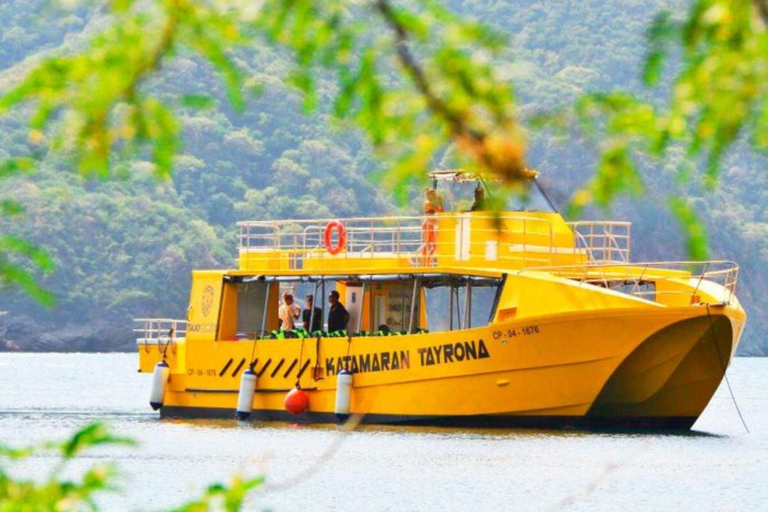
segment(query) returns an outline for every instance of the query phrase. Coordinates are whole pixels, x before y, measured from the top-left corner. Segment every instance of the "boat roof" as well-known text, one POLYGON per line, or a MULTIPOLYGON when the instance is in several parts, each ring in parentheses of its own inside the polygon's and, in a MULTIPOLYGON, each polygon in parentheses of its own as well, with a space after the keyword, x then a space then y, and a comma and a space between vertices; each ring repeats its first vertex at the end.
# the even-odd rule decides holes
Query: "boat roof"
POLYGON ((288 270, 258 271, 238 269, 215 271, 247 282, 259 280, 274 281, 301 281, 334 280, 377 281, 395 281, 412 279, 417 276, 421 278, 438 278, 452 276, 471 280, 498 279, 510 271, 503 269, 485 269, 469 267, 460 268, 452 267, 445 267, 438 269, 416 269, 405 271, 401 269, 379 269, 375 272, 365 269, 341 271, 332 271, 304 270, 300 269, 288 270))
POLYGON ((429 178, 435 181, 450 181, 459 182, 482 181, 481 177, 475 173, 464 171, 459 169, 455 170, 443 169, 445 170, 435 170, 428 173, 429 178))
MULTIPOLYGON (((459 169, 442 169, 440 170, 434 170, 429 172, 428 175, 431 180, 438 182, 450 181, 455 182, 468 182, 477 181, 486 182, 490 181, 494 182, 499 180, 490 179, 486 176, 482 176, 476 173, 459 169)), ((528 170, 538 175, 538 171, 527 169, 528 170)))

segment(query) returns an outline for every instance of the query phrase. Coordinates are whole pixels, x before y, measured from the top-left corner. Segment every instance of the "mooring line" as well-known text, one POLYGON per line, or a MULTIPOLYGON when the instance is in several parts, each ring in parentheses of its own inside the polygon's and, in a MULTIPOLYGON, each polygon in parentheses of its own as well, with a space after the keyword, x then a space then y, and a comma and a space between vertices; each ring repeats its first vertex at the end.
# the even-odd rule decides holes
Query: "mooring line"
POLYGON ((749 435, 750 432, 736 399, 731 386, 727 373, 727 366, 724 366, 723 359, 722 359, 715 335, 713 322, 709 304, 706 304, 707 313, 710 324, 710 331, 714 346, 717 353, 717 357, 723 371, 726 384, 733 403, 743 426, 749 435))

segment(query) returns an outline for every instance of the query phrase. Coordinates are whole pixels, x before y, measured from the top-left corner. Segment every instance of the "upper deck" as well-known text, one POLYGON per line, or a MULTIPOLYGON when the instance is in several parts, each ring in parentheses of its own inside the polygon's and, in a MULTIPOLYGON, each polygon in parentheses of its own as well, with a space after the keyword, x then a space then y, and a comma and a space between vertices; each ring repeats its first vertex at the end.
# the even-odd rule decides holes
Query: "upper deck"
POLYGON ((630 259, 630 222, 586 222, 566 223, 559 214, 540 212, 514 212, 495 214, 491 212, 466 212, 462 213, 443 213, 425 216, 267 221, 238 222, 239 267, 241 271, 303 273, 361 272, 451 268, 481 269, 486 268, 515 270, 532 267, 619 263, 628 263, 630 259), (346 235, 340 241, 337 229, 332 229, 330 240, 325 234, 334 219, 343 226, 346 235))

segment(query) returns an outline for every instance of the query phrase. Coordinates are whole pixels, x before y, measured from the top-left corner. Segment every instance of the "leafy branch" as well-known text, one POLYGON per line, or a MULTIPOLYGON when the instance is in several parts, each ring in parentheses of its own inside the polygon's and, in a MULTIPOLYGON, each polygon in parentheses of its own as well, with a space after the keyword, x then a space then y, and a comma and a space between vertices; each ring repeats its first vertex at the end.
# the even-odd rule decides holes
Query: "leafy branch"
MULTIPOLYGON (((48 150, 68 157, 81 175, 106 178, 117 163, 148 155, 158 178, 170 177, 180 142, 180 124, 173 108, 153 94, 150 79, 162 71, 166 62, 179 55, 194 56, 211 65, 221 79, 232 107, 240 111, 246 107, 244 92, 260 90, 236 62, 238 48, 266 43, 295 52, 296 68, 285 78, 304 94, 306 111, 312 111, 319 102, 315 74, 322 69, 335 73, 339 87, 331 110, 338 119, 352 122, 366 133, 375 147, 397 162, 384 179, 402 200, 410 182, 424 180, 424 171, 435 156, 454 142, 458 148, 460 164, 516 183, 529 175, 523 163, 523 144, 513 115, 514 105, 511 89, 495 76, 491 62, 504 47, 504 40, 481 25, 456 18, 433 1, 419 2, 413 12, 384 0, 361 3, 350 0, 267 0, 256 10, 241 3, 185 0, 113 0, 106 2, 109 24, 81 50, 47 58, 0 97, 0 114, 30 105, 29 139, 34 154, 48 150), (360 21, 371 10, 380 20, 360 21), (374 37, 377 22, 386 30, 374 37)), ((23 267, 0 266, 6 280, 45 300, 49 300, 23 267)), ((178 106, 191 109, 210 103, 191 93, 180 98, 178 106)), ((9 240, 8 248, 41 264, 40 254, 9 240)), ((2 213, 8 213, 17 205, 3 204, 2 213)))
MULTIPOLYGON (((591 202, 605 207, 621 193, 640 194, 644 187, 638 168, 640 158, 648 154, 657 161, 670 157, 670 152, 682 150, 685 156, 677 167, 678 184, 687 185, 696 182, 711 190, 718 181, 723 158, 741 138, 749 139, 753 148, 760 153, 768 150, 768 9, 765 0, 697 0, 691 6, 687 18, 676 20, 667 12, 659 13, 647 31, 647 54, 643 70, 643 82, 649 90, 661 86, 668 54, 674 49, 681 49, 682 67, 673 77, 668 98, 660 105, 628 93, 588 94, 578 99, 570 113, 560 113, 549 118, 549 122, 572 123, 601 149, 601 158, 595 175, 587 187, 573 195, 572 214, 591 202)), ((707 253, 706 235, 691 204, 679 198, 670 198, 670 207, 683 227, 688 240, 689 255, 703 259, 707 253)))
MULTIPOLYGON (((395 35, 395 46, 399 62, 413 82, 416 88, 426 100, 428 106, 434 115, 444 121, 448 128, 454 141, 458 143, 460 148, 472 155, 481 165, 481 170, 513 183, 526 181, 535 175, 525 167, 523 160, 522 145, 518 136, 513 134, 515 123, 507 108, 498 108, 496 135, 491 135, 475 129, 468 121, 469 115, 453 109, 436 94, 424 71, 414 57, 409 47, 409 36, 407 27, 388 0, 376 0, 375 7, 395 35), (502 129, 504 134, 498 135, 502 129)), ((476 93, 471 84, 465 83, 465 87, 476 93)))
POLYGON ((116 470, 112 464, 101 464, 85 469, 79 477, 71 479, 62 475, 78 457, 93 447, 107 445, 130 445, 134 444, 131 440, 113 436, 103 424, 93 423, 79 430, 69 439, 62 443, 43 443, 42 445, 19 448, 0 446, 0 510, 20 512, 43 510, 56 510, 69 511, 82 510, 86 507, 91 510, 98 510, 95 499, 99 493, 116 491, 114 481, 117 475, 116 470), (37 455, 51 452, 58 455, 58 460, 46 477, 27 480, 12 477, 6 470, 8 463, 19 461, 37 455))
MULTIPOLYGON (((119 474, 116 467, 111 463, 99 464, 74 472, 80 476, 70 478, 74 465, 81 461, 81 457, 96 448, 106 446, 136 446, 132 439, 114 436, 103 423, 92 423, 75 432, 71 437, 63 442, 46 442, 38 445, 16 448, 0 445, 0 512, 34 512, 42 510, 53 510, 65 512, 89 509, 95 511, 99 510, 97 499, 104 493, 113 493, 119 491, 116 481, 119 474), (10 474, 13 464, 42 454, 55 454, 58 458, 45 478, 22 479, 10 474)), ((229 484, 215 484, 208 487, 200 497, 173 509, 173 512, 199 512, 218 511, 235 512, 242 509, 244 501, 253 490, 262 485, 263 481, 261 477, 246 479, 234 477, 229 484)))

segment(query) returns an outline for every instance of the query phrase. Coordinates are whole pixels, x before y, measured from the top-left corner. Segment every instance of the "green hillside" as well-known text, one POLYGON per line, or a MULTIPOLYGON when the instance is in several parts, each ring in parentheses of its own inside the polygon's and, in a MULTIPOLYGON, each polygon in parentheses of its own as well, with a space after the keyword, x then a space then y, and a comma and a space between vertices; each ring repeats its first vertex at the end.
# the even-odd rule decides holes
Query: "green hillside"
MULTIPOLYGON (((170 104, 179 104, 178 91, 212 93, 220 100, 215 110, 186 110, 181 105, 184 139, 172 182, 156 182, 146 161, 128 162, 111 181, 86 181, 67 170, 65 163, 50 157, 33 177, 4 182, 3 191, 26 205, 26 216, 6 221, 3 230, 23 235, 47 248, 57 262, 58 271, 44 278, 44 284, 58 295, 58 306, 50 311, 13 291, 0 296, 1 339, 10 347, 45 350, 108 350, 133 348, 131 317, 150 316, 182 317, 185 311, 190 269, 233 266, 237 219, 301 218, 379 214, 396 208, 389 194, 370 179, 386 163, 376 159, 361 135, 332 126, 323 110, 311 117, 302 114, 300 96, 280 81, 291 68, 290 58, 266 46, 245 50, 237 60, 266 87, 241 115, 228 108, 221 86, 204 64, 180 55, 151 84, 170 104)), ((685 2, 638 1, 535 2, 479 0, 446 2, 453 10, 483 20, 512 38, 507 60, 497 64, 514 83, 523 118, 565 104, 582 92, 617 89, 640 90, 639 73, 646 25, 659 8, 681 9, 685 2)), ((711 257, 738 261, 743 267, 739 292, 750 317, 741 352, 747 354, 768 353, 768 311, 759 307, 760 291, 768 285, 768 179, 766 161, 738 145, 727 158, 719 188, 715 193, 677 187, 672 162, 646 162, 646 196, 618 201, 611 211, 587 211, 588 217, 633 220, 633 260, 684 259, 686 254, 679 227, 664 205, 671 194, 692 196, 709 229, 711 257)), ((16 81, 40 56, 81 46, 105 21, 83 9, 52 11, 47 0, 7 0, 0 7, 0 89, 16 81)), ((528 163, 541 171, 554 199, 564 207, 570 194, 590 177, 598 154, 588 141, 549 135, 531 136, 528 163)), ((19 113, 0 119, 0 158, 28 153, 30 141, 19 113)), ((321 83, 321 94, 331 94, 333 82, 321 83)))

